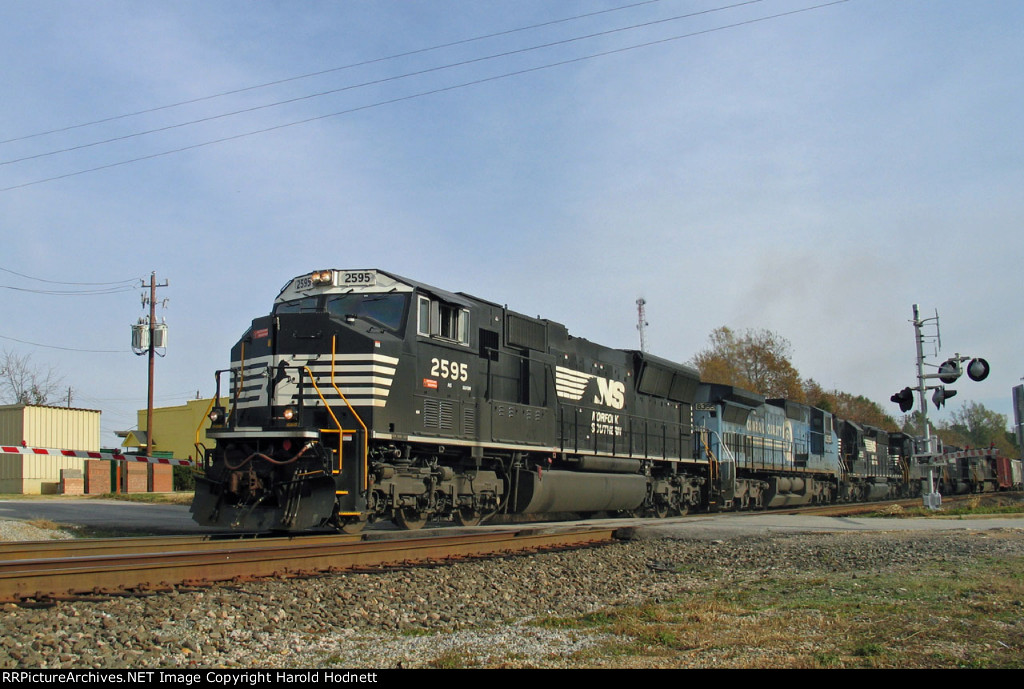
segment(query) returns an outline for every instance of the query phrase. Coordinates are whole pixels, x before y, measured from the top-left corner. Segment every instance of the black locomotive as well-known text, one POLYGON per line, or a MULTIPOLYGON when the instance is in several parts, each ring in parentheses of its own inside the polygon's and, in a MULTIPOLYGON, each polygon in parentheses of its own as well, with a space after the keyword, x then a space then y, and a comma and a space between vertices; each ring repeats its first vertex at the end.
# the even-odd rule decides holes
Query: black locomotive
POLYGON ((564 325, 514 312, 505 307, 461 293, 451 293, 380 270, 324 270, 294 278, 280 291, 270 315, 257 318, 232 350, 230 370, 217 373, 217 395, 208 436, 217 444, 203 451, 205 474, 198 477, 192 512, 197 523, 253 531, 294 531, 326 526, 354 532, 370 521, 387 519, 412 530, 436 519, 471 525, 496 514, 629 512, 657 516, 684 513, 692 508, 754 507, 888 496, 913 486, 908 460, 857 426, 843 426, 828 413, 720 386, 701 385, 697 370, 638 351, 610 349, 570 335, 564 325), (228 389, 221 393, 222 373, 228 373, 228 389))

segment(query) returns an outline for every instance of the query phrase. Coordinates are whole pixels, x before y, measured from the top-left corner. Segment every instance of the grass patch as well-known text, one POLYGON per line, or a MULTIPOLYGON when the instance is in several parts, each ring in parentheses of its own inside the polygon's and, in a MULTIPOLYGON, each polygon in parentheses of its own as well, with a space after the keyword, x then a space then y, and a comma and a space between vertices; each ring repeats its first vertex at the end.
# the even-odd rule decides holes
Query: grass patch
POLYGON ((179 493, 106 493, 87 497, 94 497, 98 499, 116 500, 128 502, 171 504, 191 504, 194 496, 193 492, 181 492, 179 493))
POLYGON ((26 523, 34 527, 45 530, 65 530, 69 527, 64 526, 48 519, 41 518, 27 521, 26 523))
POLYGON ((1024 557, 964 560, 916 572, 839 572, 827 579, 819 574, 769 578, 755 576, 724 586, 714 571, 705 571, 701 584, 689 580, 684 594, 670 602, 610 608, 574 618, 547 618, 535 621, 536 625, 609 634, 619 640, 588 651, 587 664, 633 667, 946 668, 1024 668, 1024 557))
POLYGON ((406 637, 418 637, 431 636, 435 633, 430 629, 415 627, 408 627, 410 628, 405 628, 400 631, 401 636, 406 637))
POLYGON ((171 493, 113 493, 78 495, 46 494, 0 494, 0 500, 6 501, 11 500, 30 500, 34 501, 43 500, 84 499, 97 499, 118 500, 132 502, 178 504, 191 504, 194 494, 191 490, 171 493))
POLYGON ((867 517, 890 518, 936 518, 977 517, 1020 514, 1024 514, 1024 503, 1017 496, 984 494, 971 496, 965 501, 954 503, 949 503, 937 510, 932 510, 921 505, 912 507, 890 506, 874 512, 870 512, 863 515, 867 517))

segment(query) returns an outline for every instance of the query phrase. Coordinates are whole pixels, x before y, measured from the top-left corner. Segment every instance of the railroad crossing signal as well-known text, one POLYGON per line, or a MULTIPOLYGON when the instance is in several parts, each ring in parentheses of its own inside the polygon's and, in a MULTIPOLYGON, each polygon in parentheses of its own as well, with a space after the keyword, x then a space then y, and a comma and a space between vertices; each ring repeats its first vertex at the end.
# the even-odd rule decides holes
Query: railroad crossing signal
POLYGON ((949 359, 939 366, 938 373, 939 379, 945 384, 953 384, 962 374, 959 364, 955 359, 949 359))
MULTIPOLYGON (((956 357, 949 359, 939 366, 937 376, 944 384, 953 384, 964 372, 961 363, 969 359, 958 355, 956 357)), ((974 358, 969 360, 966 370, 969 378, 974 381, 979 382, 987 378, 990 371, 989 363, 984 359, 980 358, 974 358)))
POLYGON ((891 401, 899 404, 900 410, 905 413, 909 411, 913 408, 913 391, 908 387, 905 388, 891 397, 891 401))
POLYGON ((957 394, 957 390, 947 390, 944 386, 940 386, 935 389, 932 400, 936 407, 937 410, 944 406, 946 400, 957 394))
POLYGON ((976 358, 971 360, 967 368, 968 377, 977 382, 984 380, 989 375, 990 369, 988 362, 981 358, 976 358))

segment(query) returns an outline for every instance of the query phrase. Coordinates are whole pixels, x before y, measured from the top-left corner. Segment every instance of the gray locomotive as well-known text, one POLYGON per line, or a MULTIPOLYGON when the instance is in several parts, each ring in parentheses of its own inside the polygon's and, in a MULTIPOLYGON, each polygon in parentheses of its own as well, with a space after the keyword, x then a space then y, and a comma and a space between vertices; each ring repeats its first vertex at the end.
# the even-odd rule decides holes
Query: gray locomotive
POLYGON ((908 456, 874 431, 839 421, 826 412, 724 386, 701 384, 697 370, 637 351, 607 348, 570 335, 562 324, 517 313, 497 304, 461 293, 452 293, 380 270, 321 270, 292 279, 278 294, 271 314, 256 318, 232 351, 230 370, 217 372, 217 395, 208 435, 216 445, 203 451, 205 473, 198 477, 192 513, 199 524, 252 531, 296 531, 325 526, 355 532, 371 521, 390 519, 403 528, 417 529, 431 519, 472 525, 495 514, 526 514, 624 512, 662 517, 695 509, 723 509, 886 497, 915 489, 908 456))

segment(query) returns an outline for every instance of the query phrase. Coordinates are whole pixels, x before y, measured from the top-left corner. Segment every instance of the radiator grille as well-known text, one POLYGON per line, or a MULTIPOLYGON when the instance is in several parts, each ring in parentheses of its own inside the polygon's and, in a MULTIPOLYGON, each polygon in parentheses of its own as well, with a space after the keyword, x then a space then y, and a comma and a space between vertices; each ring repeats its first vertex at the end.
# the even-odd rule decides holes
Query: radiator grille
POLYGON ((447 400, 425 399, 423 405, 423 419, 424 427, 440 430, 454 431, 455 410, 455 406, 454 402, 447 400))

